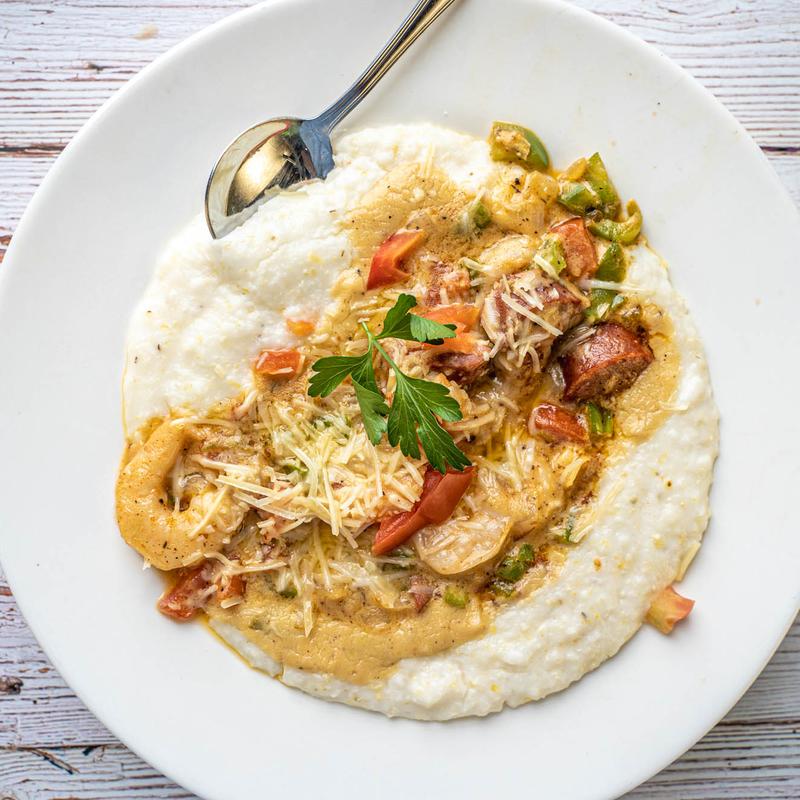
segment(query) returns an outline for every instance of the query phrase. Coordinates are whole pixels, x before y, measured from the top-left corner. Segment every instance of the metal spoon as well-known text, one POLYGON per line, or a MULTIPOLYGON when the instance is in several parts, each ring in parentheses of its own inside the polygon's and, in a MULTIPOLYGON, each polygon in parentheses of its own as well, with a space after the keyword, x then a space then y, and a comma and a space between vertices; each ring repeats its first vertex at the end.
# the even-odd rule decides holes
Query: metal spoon
POLYGON ((324 179, 334 166, 330 135, 335 126, 361 102, 406 50, 454 0, 420 0, 398 30, 379 55, 343 96, 315 119, 280 118, 272 119, 251 127, 234 140, 224 152, 212 171, 206 188, 205 211, 209 229, 214 238, 222 238, 243 223, 264 202, 293 185, 317 178, 324 179))

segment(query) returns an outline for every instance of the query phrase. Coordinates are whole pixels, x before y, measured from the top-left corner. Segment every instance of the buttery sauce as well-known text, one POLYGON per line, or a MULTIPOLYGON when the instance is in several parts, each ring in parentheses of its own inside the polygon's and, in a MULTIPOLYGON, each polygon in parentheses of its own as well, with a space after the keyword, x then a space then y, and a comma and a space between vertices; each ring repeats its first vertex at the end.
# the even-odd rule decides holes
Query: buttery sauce
POLYGON ((349 603, 322 603, 316 612, 313 630, 306 637, 302 617, 295 603, 278 595, 263 579, 248 581, 246 595, 242 603, 228 610, 215 606, 208 608, 209 618, 233 625, 266 654, 285 665, 310 672, 326 672, 342 680, 362 684, 381 679, 400 659, 437 654, 485 633, 493 615, 493 605, 473 597, 464 609, 449 606, 441 597, 432 599, 422 614, 418 614, 412 609, 405 611, 387 611, 361 602, 357 591, 352 595, 349 603))
POLYGON ((653 304, 645 303, 641 309, 641 321, 648 331, 649 343, 654 355, 654 360, 631 387, 617 397, 615 403, 615 420, 619 433, 628 439, 640 441, 650 436, 675 410, 674 403, 679 381, 680 369, 680 357, 675 340, 674 326, 668 314, 653 304))

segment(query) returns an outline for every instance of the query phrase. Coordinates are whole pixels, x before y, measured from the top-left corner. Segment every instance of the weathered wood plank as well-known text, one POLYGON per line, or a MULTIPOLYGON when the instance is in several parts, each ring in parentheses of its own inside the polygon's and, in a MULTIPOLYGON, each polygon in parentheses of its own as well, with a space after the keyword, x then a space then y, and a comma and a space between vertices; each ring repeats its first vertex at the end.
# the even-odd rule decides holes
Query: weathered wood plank
MULTIPOLYGON (((643 787, 627 795, 626 800, 747 800, 783 798, 795 800, 798 796, 798 783, 795 777, 800 765, 796 744, 797 728, 789 723, 779 723, 748 737, 745 744, 738 733, 720 725, 682 760, 643 787)), ((0 786, 7 797, 55 800, 66 795, 83 800, 142 800, 146 798, 179 798, 187 800, 193 796, 163 778, 119 744, 94 748, 66 747, 32 750, 0 750, 0 786)))
MULTIPOLYGON (((212 0, 197 6, 188 2, 91 3, 78 0, 4 0, 2 11, 4 61, 0 62, 0 96, 4 109, 0 125, 0 144, 19 147, 66 143, 97 105, 149 61, 188 34, 249 3, 212 0), (150 38, 135 38, 152 25, 158 33, 150 38), (79 30, 82 36, 65 36, 63 32, 79 30)), ((661 0, 639 3, 628 0, 577 0, 578 4, 591 9, 642 36, 683 65, 726 104, 765 148, 800 148, 800 19, 794 0, 762 0, 758 2, 661 0)))
POLYGON ((0 797, 5 800, 147 800, 180 798, 184 800, 195 797, 156 772, 123 746, 118 744, 98 747, 69 747, 29 750, 0 749, 0 797))

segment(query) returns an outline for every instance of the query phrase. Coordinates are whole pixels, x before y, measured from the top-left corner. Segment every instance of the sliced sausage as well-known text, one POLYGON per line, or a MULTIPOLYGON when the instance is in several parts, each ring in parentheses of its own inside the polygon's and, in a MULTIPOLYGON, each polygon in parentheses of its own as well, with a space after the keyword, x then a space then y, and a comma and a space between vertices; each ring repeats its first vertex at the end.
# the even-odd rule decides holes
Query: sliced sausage
POLYGON ((487 374, 490 364, 489 358, 490 346, 485 340, 477 340, 473 351, 468 353, 454 352, 447 352, 433 355, 430 364, 431 368, 441 373, 461 386, 467 388, 475 383, 487 374))
POLYGON ((428 603, 433 598, 434 587, 429 583, 420 575, 413 575, 410 580, 409 593, 414 603, 417 613, 422 612, 428 603))
POLYGON ((590 278, 596 273, 598 266, 597 255, 593 241, 582 218, 574 217, 557 224, 550 229, 552 233, 558 235, 561 240, 564 250, 567 267, 567 271, 572 278, 590 278))
POLYGON ((588 442, 588 435, 586 427, 578 416, 564 409, 552 404, 542 404, 534 408, 529 419, 529 430, 531 434, 538 432, 550 441, 559 442, 567 441, 584 444, 588 442))
POLYGON ((595 334, 582 341, 560 357, 565 386, 563 395, 566 400, 583 400, 598 396, 613 394, 629 387, 655 358, 648 345, 628 329, 616 323, 602 323, 595 327, 595 334))
POLYGON ((559 283, 550 279, 538 270, 529 270, 497 280, 485 301, 481 316, 481 323, 489 339, 499 348, 500 353, 507 356, 508 363, 522 364, 515 356, 524 355, 526 360, 534 362, 534 371, 540 371, 546 362, 556 338, 581 320, 583 307, 580 301, 559 283), (535 358, 528 359, 527 354, 534 354, 535 358), (544 327, 536 318, 545 322, 544 327))

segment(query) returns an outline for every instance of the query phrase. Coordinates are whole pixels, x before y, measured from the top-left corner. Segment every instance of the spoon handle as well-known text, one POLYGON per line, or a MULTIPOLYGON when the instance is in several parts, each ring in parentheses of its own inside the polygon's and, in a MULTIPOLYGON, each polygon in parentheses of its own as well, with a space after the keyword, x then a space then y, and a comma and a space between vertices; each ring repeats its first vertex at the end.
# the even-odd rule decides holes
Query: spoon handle
POLYGON ((329 132, 348 114, 359 104, 410 46, 455 0, 420 0, 388 43, 377 57, 341 98, 318 116, 315 122, 329 132))

